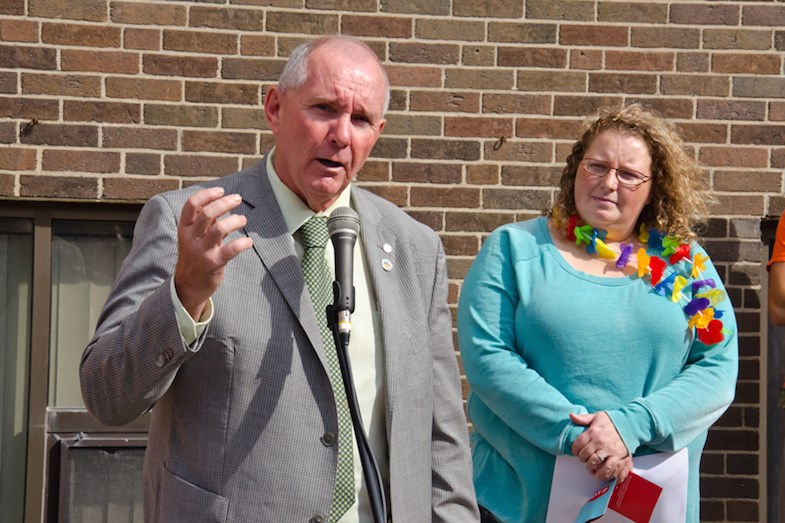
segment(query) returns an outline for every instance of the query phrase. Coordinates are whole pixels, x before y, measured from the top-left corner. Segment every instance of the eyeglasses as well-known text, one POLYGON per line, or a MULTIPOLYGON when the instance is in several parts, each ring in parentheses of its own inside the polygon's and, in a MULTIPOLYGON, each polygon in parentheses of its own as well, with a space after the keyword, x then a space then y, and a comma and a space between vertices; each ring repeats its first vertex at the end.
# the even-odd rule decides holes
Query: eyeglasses
POLYGON ((619 183, 628 187, 636 188, 651 179, 651 177, 630 169, 613 168, 608 164, 602 161, 586 158, 581 161, 582 167, 589 175, 602 178, 607 175, 611 170, 615 171, 616 178, 619 183))

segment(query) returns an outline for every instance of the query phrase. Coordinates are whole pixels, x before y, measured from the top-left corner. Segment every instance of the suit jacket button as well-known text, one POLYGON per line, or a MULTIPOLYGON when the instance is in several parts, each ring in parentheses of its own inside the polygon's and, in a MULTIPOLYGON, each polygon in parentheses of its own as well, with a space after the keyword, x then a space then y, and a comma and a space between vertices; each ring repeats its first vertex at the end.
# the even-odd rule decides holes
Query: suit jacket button
POLYGON ((168 361, 163 353, 158 358, 156 364, 159 368, 161 368, 166 365, 167 361, 168 361))
POLYGON ((325 518, 321 515, 317 514, 310 518, 309 523, 323 523, 325 522, 325 518))
POLYGON ((334 435, 332 432, 325 432, 323 436, 320 439, 323 444, 328 447, 330 447, 334 445, 336 441, 335 433, 334 435))

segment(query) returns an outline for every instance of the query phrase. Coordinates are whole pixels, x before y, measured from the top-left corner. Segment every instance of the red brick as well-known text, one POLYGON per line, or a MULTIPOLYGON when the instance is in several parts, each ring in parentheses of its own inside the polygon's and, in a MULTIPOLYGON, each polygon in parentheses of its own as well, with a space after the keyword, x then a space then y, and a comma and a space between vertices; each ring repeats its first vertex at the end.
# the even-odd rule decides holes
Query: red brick
POLYGON ((450 187, 415 186, 411 188, 411 205, 417 207, 437 207, 460 208, 478 208, 480 203, 480 189, 450 187))
POLYGON ((179 189, 179 184, 176 180, 163 178, 120 178, 113 177, 109 178, 104 178, 102 198, 109 200, 123 200, 138 201, 142 202, 157 194, 167 191, 179 189))
POLYGON ((575 70, 600 70, 603 66, 603 52, 598 50, 576 49, 571 49, 569 57, 569 68, 575 70))
POLYGON ((318 9, 338 11, 358 11, 377 12, 377 0, 306 0, 306 9, 318 9))
POLYGON ((771 31, 765 30, 723 29, 706 29, 703 33, 703 49, 752 50, 769 51, 771 47, 771 31))
POLYGON ((18 83, 18 77, 17 73, 8 71, 0 71, 0 93, 5 94, 18 94, 18 89, 17 85, 18 83))
POLYGON ((441 135, 442 127, 442 121, 440 117, 436 116, 426 116, 418 114, 387 114, 387 122, 384 129, 385 135, 422 136, 437 136, 441 135))
POLYGON ((242 55, 265 56, 275 56, 276 51, 275 38, 270 36, 262 35, 242 35, 240 41, 240 52, 242 55))
POLYGON ((266 120, 263 109, 224 107, 221 112, 221 122, 220 127, 230 129, 247 129, 270 130, 266 120))
POLYGON ((714 53, 712 61, 712 71, 719 73, 742 74, 763 74, 778 75, 781 71, 781 56, 778 54, 728 54, 714 53))
POLYGON ((477 42, 481 42, 485 40, 485 23, 478 21, 468 21, 458 20, 454 18, 448 19, 440 19, 423 18, 415 20, 415 34, 418 39, 433 40, 456 40, 455 35, 460 35, 460 41, 477 42))
POLYGON ((724 124, 709 124, 701 122, 681 122, 678 126, 681 132, 682 139, 687 143, 714 144, 722 144, 727 143, 729 132, 729 126, 724 124))
POLYGON ((32 175, 22 175, 19 177, 20 187, 20 196, 24 197, 78 199, 94 199, 98 197, 98 182, 97 178, 77 177, 32 175))
POLYGON ((175 150, 177 147, 177 131, 166 129, 155 129, 131 127, 107 127, 103 129, 103 146, 107 148, 136 149, 175 150))
POLYGON ((162 80, 142 78, 134 78, 106 77, 106 96, 110 98, 124 98, 148 100, 173 101, 180 101, 182 94, 182 84, 180 81, 168 80, 162 80))
POLYGON ((139 57, 138 53, 133 53, 114 51, 87 51, 65 49, 61 51, 61 66, 63 71, 85 71, 105 73, 135 74, 139 72, 139 57))
POLYGON ((769 103, 769 119, 773 121, 785 121, 785 101, 773 101, 769 103))
POLYGON ((36 169, 37 165, 37 156, 36 149, 31 148, 11 147, 2 147, 0 150, 0 169, 12 171, 32 171, 36 169))
POLYGON ((119 171, 120 165, 120 153, 79 150, 67 150, 47 149, 43 151, 42 162, 42 169, 46 171, 57 171, 101 173, 115 173, 119 171))
POLYGON ((738 144, 748 144, 777 146, 785 143, 785 125, 775 125, 770 124, 766 125, 732 125, 731 132, 731 143, 738 144))
POLYGON ((397 182, 411 182, 441 184, 457 184, 461 182, 462 174, 462 167, 458 164, 430 163, 422 162, 397 162, 393 162, 392 181, 397 182))
POLYGON ((128 27, 124 31, 124 47, 127 49, 150 50, 161 50, 161 30, 153 29, 144 29, 128 27))
POLYGON ((530 186, 553 187, 557 186, 561 177, 562 165, 545 166, 529 165, 503 165, 502 170, 501 184, 507 186, 530 186))
POLYGON ((387 200, 400 207, 405 207, 409 205, 409 190, 406 186, 384 185, 364 185, 363 188, 387 200))
POLYGON ((192 131, 187 130, 182 133, 182 147, 184 151, 223 152, 237 154, 253 154, 258 153, 257 144, 257 133, 192 131))
POLYGON ((144 120, 147 125, 159 125, 183 127, 216 127, 218 122, 218 110, 214 107, 195 105, 185 105, 169 104, 165 105, 159 104, 145 104, 144 113, 144 120))
POLYGON ((550 95, 530 94, 506 93, 485 93, 482 98, 482 113, 510 114, 549 114, 551 109, 551 99, 550 95))
POLYGON ((677 24, 702 25, 738 25, 740 16, 739 7, 735 5, 723 5, 703 3, 688 2, 680 4, 672 4, 670 7, 670 22, 677 24))
POLYGON ((602 22, 617 22, 655 24, 661 26, 667 24, 668 16, 668 5, 663 3, 653 2, 637 2, 598 2, 598 20, 602 22))
POLYGON ((98 147, 98 127, 89 125, 70 125, 47 123, 42 122, 34 126, 28 134, 24 134, 20 137, 22 143, 42 145, 98 147))
POLYGON ((475 235, 462 235, 441 235, 441 239, 446 253, 449 256, 474 256, 478 251, 480 244, 479 238, 475 235))
POLYGON ((114 123, 141 123, 141 104, 128 103, 85 101, 63 100, 63 119, 69 121, 86 121, 114 123))
POLYGON ((0 143, 8 144, 17 142, 17 123, 14 121, 2 121, 0 124, 0 143))
POLYGON ((696 49, 700 48, 701 40, 701 31, 697 28, 672 27, 659 25, 654 26, 636 27, 631 27, 631 46, 635 47, 650 48, 655 48, 666 47, 672 49, 696 49))
POLYGON ((185 5, 168 5, 156 3, 134 2, 124 2, 112 1, 110 5, 110 15, 113 23, 120 24, 152 25, 167 26, 185 26, 187 21, 187 13, 185 5))
POLYGON ((727 97, 730 93, 730 84, 731 80, 728 76, 710 75, 669 74, 661 76, 660 89, 662 94, 671 95, 686 95, 704 97, 727 97))
POLYGON ((458 161, 476 161, 480 159, 480 144, 475 140, 447 140, 425 139, 411 139, 411 158, 458 161))
POLYGON ((499 147, 494 140, 486 141, 483 145, 483 157, 486 161, 497 162, 521 162, 542 163, 552 161, 552 147, 550 143, 544 143, 541 141, 525 141, 517 140, 508 140, 499 147))
POLYGON ((151 54, 147 54, 143 56, 143 71, 147 74, 170 76, 189 77, 216 77, 218 72, 218 60, 214 57, 178 56, 151 54))
POLYGON ((285 60, 275 59, 259 59, 237 58, 224 58, 222 62, 221 74, 222 78, 276 82, 285 64, 285 60))
POLYGON ((518 118, 516 121, 516 136, 520 138, 531 138, 564 139, 573 140, 578 138, 581 133, 581 121, 550 118, 518 118))
POLYGON ((702 100, 698 99, 697 105, 696 116, 701 119, 728 120, 745 120, 764 121, 766 113, 766 103, 762 101, 732 100, 702 100))
MULTIPOLYGON (((192 6, 190 10, 189 23, 190 27, 207 27, 219 29, 229 29, 241 31, 258 31, 260 32, 265 30, 265 11, 260 9, 243 9, 234 7, 230 8, 203 6, 192 6)), ((304 27, 301 31, 305 31, 304 27)))
POLYGON ((488 45, 464 45, 462 48, 461 59, 461 63, 466 66, 474 66, 487 67, 495 65, 496 61, 496 48, 488 45))
POLYGON ((708 72, 710 68, 710 57, 709 53, 703 52, 684 52, 680 53, 677 53, 677 61, 676 70, 679 72, 708 72))
POLYGON ((747 192, 771 192, 776 193, 780 192, 782 180, 781 172, 763 171, 758 170, 748 171, 730 171, 718 170, 714 175, 714 190, 718 191, 747 192))
POLYGON ((161 161, 161 155, 153 153, 129 153, 131 152, 125 154, 125 172, 131 174, 154 175, 161 174, 162 170, 161 161))
POLYGON ((357 175, 357 181, 361 182, 370 181, 379 182, 390 181, 390 161, 381 161, 369 160, 364 165, 357 175))
POLYGON ((782 6, 773 6, 747 5, 742 8, 742 24, 746 26, 760 26, 781 27, 785 25, 785 8, 782 6))
POLYGON ((499 166, 492 164, 471 164, 466 166, 466 181, 468 184, 479 185, 497 185, 500 179, 499 174, 499 166))
POLYGON ((238 170, 238 159, 225 156, 191 155, 166 155, 164 159, 164 171, 166 175, 171 176, 196 177, 220 177, 238 170))
POLYGON ((758 147, 723 147, 705 146, 700 149, 699 162, 706 167, 733 167, 764 168, 768 167, 768 155, 766 149, 758 147))
POLYGON ((90 76, 70 74, 47 74, 23 73, 21 79, 22 93, 29 94, 57 96, 68 96, 90 98, 97 98, 101 96, 101 79, 96 76, 90 76))
POLYGON ((25 0, 4 0, 0 5, 0 14, 9 15, 18 15, 22 16, 25 15, 25 0))
POLYGON ((508 213, 486 212, 449 211, 445 213, 445 231, 475 232, 486 233, 493 231, 500 226, 514 221, 514 216, 508 213))
POLYGON ((511 137, 513 133, 513 120, 509 118, 467 117, 451 117, 447 116, 444 122, 444 132, 445 136, 458 137, 511 137))
POLYGON ((42 27, 42 41, 47 44, 79 46, 98 47, 120 47, 121 37, 121 28, 103 26, 53 23, 44 23, 42 27))
POLYGON ((526 19, 575 20, 594 21, 594 11, 595 7, 594 2, 569 0, 528 0, 526 3, 526 19))
POLYGON ((442 87, 441 82, 442 73, 440 69, 435 67, 394 65, 385 67, 388 77, 391 86, 405 87, 430 87, 435 88, 442 87))
POLYGON ((463 92, 455 91, 451 92, 439 91, 412 91, 410 95, 411 99, 410 111, 437 112, 460 112, 475 113, 479 111, 480 94, 473 92, 463 92))
POLYGON ((0 97, 0 117, 20 119, 30 119, 35 118, 40 121, 45 120, 56 120, 59 115, 59 105, 57 100, 49 99, 41 99, 35 98, 31 99, 22 97, 0 97))
MULTIPOLYGON (((6 174, 0 173, 0 196, 4 196, 11 197, 15 196, 15 175, 6 174)), ((2 5, 0 5, 0 9, 3 9, 2 5)))
POLYGON ((429 2, 424 2, 417 0, 385 0, 381 3, 381 11, 388 13, 423 14, 434 15, 450 15, 451 2, 448 0, 433 0, 429 2))
POLYGON ((57 68, 56 55, 56 50, 48 48, 39 48, 30 46, 8 45, 0 45, 0 68, 19 69, 32 69, 53 70, 57 68))
POLYGON ((627 98, 627 103, 637 103, 667 119, 684 119, 688 120, 693 118, 694 110, 694 100, 686 97, 682 98, 667 98, 660 96, 642 97, 644 96, 632 96, 627 98))
POLYGON ((38 31, 39 23, 34 21, 15 19, 0 20, 0 40, 12 42, 38 43, 38 31))
POLYGON ((514 83, 514 71, 509 70, 489 69, 461 68, 459 69, 449 69, 445 70, 445 76, 444 87, 452 89, 503 90, 508 90, 512 88, 514 83))
POLYGON ((627 27, 611 26, 598 24, 592 25, 569 25, 565 24, 560 27, 559 40, 559 44, 564 45, 585 45, 594 46, 623 47, 629 45, 628 32, 627 27))
POLYGON ((504 189, 483 189, 483 208, 488 209, 512 209, 510 210, 525 209, 544 210, 551 207, 552 189, 526 189, 518 188, 512 189, 506 188, 504 189))
MULTIPOLYGON (((376 143, 371 153, 371 157, 377 159, 385 159, 406 158, 408 154, 408 140, 404 138, 393 138, 382 135, 376 143)), ((263 144, 260 150, 267 150, 268 148, 263 144)))
POLYGON ((606 52, 606 70, 612 70, 635 71, 673 71, 675 60, 675 54, 669 51, 665 52, 658 52, 650 51, 646 52, 632 51, 618 51, 610 50, 606 52))
POLYGON ((380 17, 377 15, 364 15, 344 14, 341 20, 341 33, 361 37, 400 38, 412 38, 412 21, 410 18, 396 17, 380 17))
POLYGON ((201 31, 181 30, 164 30, 163 35, 163 49, 168 50, 195 53, 228 54, 236 54, 238 49, 238 39, 236 35, 232 34, 201 31))
POLYGON ((479 2, 475 0, 453 0, 453 15, 460 17, 483 17, 506 18, 521 18, 523 15, 523 7, 522 3, 503 0, 487 0, 479 2))
POLYGON ((635 74, 613 73, 589 73, 589 92, 609 93, 650 94, 656 93, 657 87, 657 79, 656 75, 652 75, 636 73, 635 74))
POLYGON ((208 82, 186 81, 185 90, 185 99, 190 102, 218 103, 219 104, 242 104, 251 105, 260 103, 259 88, 259 84, 246 84, 234 83, 230 84, 218 82, 208 82))
POLYGON ((528 23, 506 22, 490 22, 488 25, 488 42, 499 42, 515 44, 556 44, 558 35, 558 25, 550 23, 528 23))
POLYGON ((459 63, 460 51, 460 46, 449 44, 428 44, 420 42, 416 43, 396 43, 394 42, 390 44, 390 55, 389 59, 394 62, 403 63, 435 64, 446 65, 453 65, 459 63))
POLYGON ((35 17, 64 19, 97 22, 103 22, 107 20, 106 10, 107 4, 106 0, 81 0, 76 2, 72 0, 28 0, 28 16, 35 17))
POLYGON ((733 88, 732 92, 734 96, 741 97, 768 98, 782 98, 785 91, 785 78, 779 77, 769 77, 737 76, 733 78, 733 88))
POLYGON ((510 67, 530 67, 560 69, 565 68, 567 64, 568 53, 566 49, 544 48, 537 48, 531 47, 527 48, 515 47, 500 47, 498 50, 498 65, 510 67))
POLYGON ((517 79, 518 89, 523 91, 574 92, 583 92, 586 88, 586 73, 582 72, 566 71, 550 71, 526 70, 518 72, 517 79))

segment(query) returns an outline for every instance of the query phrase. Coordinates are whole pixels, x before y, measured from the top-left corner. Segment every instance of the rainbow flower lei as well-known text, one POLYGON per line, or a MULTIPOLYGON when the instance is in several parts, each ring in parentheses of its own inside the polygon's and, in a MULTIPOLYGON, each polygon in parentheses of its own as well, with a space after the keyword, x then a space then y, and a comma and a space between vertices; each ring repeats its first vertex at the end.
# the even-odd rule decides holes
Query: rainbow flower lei
MULTIPOLYGON (((708 257, 699 252, 692 256, 690 245, 679 242, 678 238, 668 235, 655 228, 646 229, 642 224, 638 236, 641 243, 647 244, 649 249, 660 254, 650 256, 643 247, 637 251, 638 277, 642 278, 647 275, 654 292, 668 298, 675 303, 687 302, 683 309, 688 319, 688 327, 695 330, 699 340, 706 345, 712 345, 721 342, 729 331, 725 329, 721 320, 722 311, 715 309, 717 305, 726 299, 726 292, 716 288, 716 283, 713 278, 705 278, 703 274, 708 257), (691 287, 691 298, 685 297, 685 291, 691 287)), ((594 228, 589 224, 580 225, 578 215, 571 215, 568 220, 566 235, 568 240, 575 241, 577 246, 586 243, 586 252, 603 258, 616 260, 616 269, 622 269, 628 264, 632 253, 632 244, 621 243, 621 253, 616 252, 603 242, 608 232, 594 228)))

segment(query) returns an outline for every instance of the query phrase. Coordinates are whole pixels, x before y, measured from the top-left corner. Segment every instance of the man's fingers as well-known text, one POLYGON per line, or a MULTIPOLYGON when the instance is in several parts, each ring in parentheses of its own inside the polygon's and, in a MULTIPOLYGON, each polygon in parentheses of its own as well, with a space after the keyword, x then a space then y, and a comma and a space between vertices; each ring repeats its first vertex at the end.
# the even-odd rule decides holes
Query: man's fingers
POLYGON ((188 198, 181 212, 181 217, 180 222, 181 226, 190 226, 195 220, 204 207, 210 203, 222 197, 224 193, 224 189, 220 187, 214 187, 199 191, 188 198))

